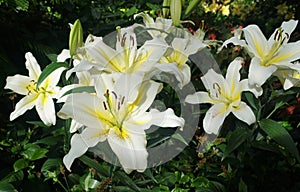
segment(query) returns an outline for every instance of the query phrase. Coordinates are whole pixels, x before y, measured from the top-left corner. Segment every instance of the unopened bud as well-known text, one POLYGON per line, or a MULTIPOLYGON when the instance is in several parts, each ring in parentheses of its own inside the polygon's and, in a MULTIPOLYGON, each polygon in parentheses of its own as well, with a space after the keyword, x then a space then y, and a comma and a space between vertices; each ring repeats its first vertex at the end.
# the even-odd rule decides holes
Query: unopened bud
POLYGON ((69 39, 69 46, 70 54, 71 56, 76 55, 77 49, 82 46, 83 46, 83 31, 82 26, 80 22, 81 21, 77 19, 71 29, 69 39))
POLYGON ((180 0, 170 0, 170 12, 172 21, 174 26, 178 26, 180 25, 180 21, 182 8, 182 1, 180 0))

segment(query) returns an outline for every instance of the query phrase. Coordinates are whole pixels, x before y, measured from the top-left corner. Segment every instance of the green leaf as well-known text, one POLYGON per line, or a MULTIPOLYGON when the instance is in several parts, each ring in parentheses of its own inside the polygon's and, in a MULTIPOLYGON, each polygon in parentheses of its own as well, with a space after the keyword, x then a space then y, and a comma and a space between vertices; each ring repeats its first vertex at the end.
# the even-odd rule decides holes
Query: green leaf
POLYGON ((127 186, 112 186, 113 191, 123 191, 130 192, 134 192, 134 190, 133 190, 127 186))
POLYGON ((56 62, 57 60, 57 56, 59 55, 55 54, 48 54, 46 55, 51 62, 56 62))
POLYGON ((14 1, 16 5, 16 9, 18 10, 27 11, 29 7, 29 1, 27 0, 16 0, 14 1))
POLYGON ((94 93, 96 92, 94 86, 82 86, 80 87, 76 87, 70 90, 69 90, 62 95, 61 97, 63 97, 69 94, 74 93, 80 93, 85 92, 90 93, 94 93))
POLYGON ((10 172, 6 177, 1 180, 1 182, 9 183, 10 182, 22 181, 24 178, 24 174, 22 170, 20 170, 16 172, 10 172))
POLYGON ((59 158, 50 158, 52 159, 47 159, 44 163, 41 169, 41 172, 45 177, 49 177, 48 176, 49 171, 54 171, 59 172, 60 170, 60 166, 62 163, 61 159, 59 158))
POLYGON ((95 169, 98 172, 103 175, 107 177, 109 177, 110 173, 109 175, 109 171, 105 170, 102 165, 98 163, 91 159, 85 155, 82 156, 78 158, 85 164, 90 167, 95 169))
POLYGON ((242 144, 251 134, 251 132, 249 130, 245 129, 236 129, 230 136, 227 141, 227 145, 225 149, 223 159, 224 159, 232 152, 242 144))
POLYGON ((100 182, 94 179, 93 178, 91 172, 87 175, 87 176, 84 181, 84 185, 85 191, 89 191, 89 189, 93 189, 97 188, 100 184, 100 182))
POLYGON ((25 151, 22 152, 22 155, 27 159, 31 161, 32 161, 43 158, 48 151, 47 149, 39 147, 39 146, 34 144, 30 144, 26 146, 25 147, 25 151))
POLYGON ((275 141, 280 145, 284 147, 300 162, 299 151, 298 151, 294 142, 292 138, 285 128, 275 121, 268 119, 264 119, 259 122, 260 127, 269 137, 275 141))
POLYGON ((184 138, 183 136, 178 133, 174 134, 171 136, 171 137, 180 141, 186 145, 188 146, 188 144, 184 138))
POLYGON ((185 15, 187 15, 193 11, 199 4, 200 0, 194 0, 190 1, 190 2, 188 6, 185 11, 185 15))
POLYGON ((14 187, 12 184, 8 183, 1 182, 0 185, 0 192, 18 192, 14 187))
POLYGON ((207 178, 200 176, 198 176, 198 177, 192 180, 191 187, 198 188, 208 188, 210 184, 210 182, 207 178))
POLYGON ((281 153, 279 147, 274 145, 274 143, 268 143, 262 140, 258 141, 255 141, 251 142, 251 145, 256 148, 259 149, 268 151, 273 152, 279 154, 281 153))
POLYGON ((146 169, 144 173, 145 175, 146 176, 150 178, 150 179, 156 183, 158 183, 158 182, 154 177, 151 170, 150 169, 146 169))
POLYGON ((45 125, 42 121, 26 121, 26 123, 39 126, 40 127, 45 127, 45 128, 50 126, 45 125))
POLYGON ((61 140, 62 142, 62 138, 64 137, 58 135, 52 136, 52 135, 38 140, 35 142, 33 143, 36 144, 40 144, 49 145, 49 146, 58 144, 61 140))
POLYGON ((239 187, 239 192, 248 192, 248 187, 247 186, 242 179, 243 178, 240 178, 239 187))
POLYGON ((255 99, 252 93, 246 92, 244 94, 246 99, 250 105, 250 106, 256 110, 257 110, 257 107, 255 103, 255 99))
POLYGON ((29 161, 26 159, 20 159, 16 161, 13 165, 14 171, 16 172, 29 166, 29 161))
POLYGON ((135 191, 140 191, 140 189, 131 178, 122 171, 118 171, 114 173, 115 178, 118 178, 122 184, 129 186, 129 187, 135 191))
POLYGON ((54 62, 50 64, 45 67, 45 68, 40 75, 36 85, 36 89, 38 89, 41 83, 55 70, 61 67, 69 68, 68 67, 68 65, 64 62, 54 62))

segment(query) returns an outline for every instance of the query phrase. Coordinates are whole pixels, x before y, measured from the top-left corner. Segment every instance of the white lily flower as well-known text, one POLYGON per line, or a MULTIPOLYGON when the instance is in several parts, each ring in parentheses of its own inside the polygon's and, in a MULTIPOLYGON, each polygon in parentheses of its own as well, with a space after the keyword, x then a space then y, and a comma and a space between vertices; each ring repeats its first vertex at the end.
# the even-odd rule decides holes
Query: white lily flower
MULTIPOLYGON (((277 76, 283 85, 284 90, 290 89, 292 87, 300 87, 300 74, 297 70, 289 69, 280 69, 282 70, 278 70, 273 74, 276 76, 277 76)), ((296 62, 293 64, 299 67, 300 67, 300 63, 298 62, 296 62)))
POLYGON ((154 19, 146 13, 139 13, 134 15, 134 19, 137 17, 141 16, 145 25, 146 29, 148 29, 148 31, 147 32, 154 38, 158 36, 162 36, 164 39, 172 29, 172 19, 166 19, 158 16, 154 22, 154 19))
POLYGON ((174 74, 176 78, 179 82, 179 87, 182 88, 182 87, 190 82, 191 75, 190 68, 186 63, 188 60, 189 55, 191 55, 204 48, 207 45, 202 43, 202 39, 198 39, 191 37, 189 38, 174 38, 172 42, 171 41, 171 46, 173 50, 170 54, 161 58, 159 64, 155 65, 155 67, 161 71, 169 73, 174 74))
MULTIPOLYGON (((78 67, 77 65, 81 63, 80 69, 76 70, 73 68, 66 72, 66 79, 70 79, 69 78, 73 72, 77 71, 81 72, 85 72, 88 71, 91 67, 91 66, 94 61, 86 52, 85 47, 86 47, 90 46, 88 45, 95 42, 102 41, 102 37, 97 37, 90 34, 86 39, 86 40, 83 46, 78 48, 76 53, 77 54, 72 57, 73 61, 72 63, 74 67, 78 67)), ((57 61, 59 62, 63 62, 70 58, 71 58, 70 51, 67 49, 63 49, 61 53, 57 56, 57 61)))
POLYGON ((10 115, 10 119, 11 121, 15 119, 23 114, 28 110, 32 109, 35 106, 39 116, 45 125, 55 125, 56 121, 55 107, 54 106, 53 98, 57 98, 58 94, 60 88, 56 86, 59 81, 61 73, 66 69, 61 67, 52 72, 41 84, 37 90, 36 88, 36 84, 39 77, 41 73, 40 67, 33 55, 29 52, 25 54, 26 61, 25 65, 29 72, 29 76, 18 75, 7 77, 7 83, 4 89, 10 89, 17 93, 25 96, 16 104, 15 109, 10 115))
POLYGON ((85 71, 94 68, 100 71, 104 71, 110 73, 119 72, 124 73, 145 72, 149 72, 164 54, 168 47, 167 43, 163 39, 158 37, 146 42, 139 49, 137 46, 137 40, 132 26, 127 28, 117 29, 117 37, 116 48, 114 49, 109 46, 103 42, 102 38, 98 38, 94 40, 94 41, 83 47, 86 55, 88 55, 89 60, 84 59, 71 71, 85 71))
POLYGON ((293 32, 297 25, 298 21, 294 20, 290 20, 290 21, 282 23, 281 27, 275 30, 268 41, 260 29, 257 25, 250 25, 243 29, 244 34, 246 42, 243 40, 238 41, 237 38, 234 38, 231 43, 238 45, 244 46, 250 53, 253 58, 252 58, 249 70, 249 83, 254 85, 259 86, 263 85, 266 80, 278 69, 292 69, 296 70, 300 73, 300 68, 292 63, 300 58, 300 41, 289 43, 288 42, 292 32, 293 32))
POLYGON ((146 136, 145 132, 151 125, 155 125, 163 127, 172 127, 183 126, 184 122, 182 118, 176 116, 171 108, 163 112, 153 109, 147 112, 162 84, 149 80, 143 82, 143 76, 136 74, 102 74, 95 82, 96 95, 85 93, 79 93, 70 95, 62 108, 58 114, 61 118, 71 118, 87 127, 79 134, 74 134, 71 140, 71 148, 67 155, 62 160, 69 171, 74 159, 82 155, 90 148, 95 146, 100 142, 107 140, 112 150, 118 158, 121 165, 127 173, 136 170, 142 173, 147 167, 147 161, 148 153, 146 149, 146 136))
POLYGON ((242 59, 238 58, 231 62, 227 70, 226 79, 221 75, 217 73, 211 68, 201 79, 204 85, 208 92, 196 92, 195 94, 187 96, 185 101, 189 103, 195 104, 202 103, 210 103, 214 105, 207 111, 203 121, 203 126, 206 133, 210 134, 218 134, 219 130, 227 115, 228 115, 232 112, 237 118, 245 122, 249 125, 256 121, 255 115, 249 106, 241 100, 241 93, 244 91, 249 91, 253 92, 256 96, 260 95, 262 91, 258 92, 254 89, 249 86, 248 79, 240 80, 240 76, 239 71, 241 68, 242 59))

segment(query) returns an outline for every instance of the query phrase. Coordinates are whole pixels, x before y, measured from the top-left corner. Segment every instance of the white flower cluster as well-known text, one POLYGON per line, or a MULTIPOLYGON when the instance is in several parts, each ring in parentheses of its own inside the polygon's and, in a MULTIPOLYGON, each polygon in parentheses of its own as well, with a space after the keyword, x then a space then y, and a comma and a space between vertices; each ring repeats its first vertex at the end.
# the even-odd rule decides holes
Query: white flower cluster
MULTIPOLYGON (((70 130, 73 135, 71 139, 71 149, 62 160, 69 171, 74 160, 79 157, 89 149, 106 140, 125 171, 129 174, 133 169, 142 172, 147 168, 147 161, 148 153, 146 147, 147 142, 145 130, 154 125, 161 127, 183 127, 185 122, 183 118, 176 116, 172 108, 161 111, 149 108, 162 88, 162 84, 154 80, 162 73, 172 74, 178 80, 178 88, 182 88, 191 81, 191 70, 187 63, 189 56, 208 46, 204 42, 200 31, 193 35, 187 31, 172 26, 172 20, 159 17, 155 20, 145 13, 140 13, 135 17, 142 17, 145 25, 135 24, 126 28, 117 28, 115 35, 111 40, 113 44, 108 45, 104 38, 89 35, 83 44, 82 35, 77 27, 82 25, 76 24, 72 25, 70 41, 70 50, 65 50, 57 57, 58 63, 70 59, 72 65, 66 73, 66 78, 76 77, 77 82, 61 88, 57 86, 65 67, 57 67, 37 85, 42 72, 37 62, 31 53, 26 53, 26 67, 29 71, 29 77, 20 75, 7 78, 6 88, 25 96, 17 104, 10 117, 13 120, 35 106, 42 121, 47 125, 54 125, 56 121, 56 114, 53 99, 63 103, 63 106, 57 114, 61 119, 72 119, 70 130), (142 32, 146 33, 147 39, 140 42, 137 34, 142 32)), ((204 117, 203 125, 205 132, 217 134, 227 115, 232 112, 239 119, 250 125, 256 121, 255 115, 247 104, 241 100, 241 92, 250 91, 258 98, 262 93, 261 85, 273 74, 279 76, 282 80, 286 89, 294 85, 299 85, 300 74, 300 65, 291 63, 300 58, 300 41, 293 43, 287 43, 293 30, 297 26, 297 21, 292 20, 282 24, 267 41, 260 30, 256 25, 250 25, 242 30, 245 40, 241 39, 241 33, 225 42, 223 46, 232 43, 246 48, 252 57, 249 72, 249 79, 241 79, 239 72, 242 66, 243 59, 237 58, 229 65, 225 78, 211 69, 201 78, 208 92, 200 92, 187 96, 185 101, 192 104, 205 103, 213 104, 204 117)))

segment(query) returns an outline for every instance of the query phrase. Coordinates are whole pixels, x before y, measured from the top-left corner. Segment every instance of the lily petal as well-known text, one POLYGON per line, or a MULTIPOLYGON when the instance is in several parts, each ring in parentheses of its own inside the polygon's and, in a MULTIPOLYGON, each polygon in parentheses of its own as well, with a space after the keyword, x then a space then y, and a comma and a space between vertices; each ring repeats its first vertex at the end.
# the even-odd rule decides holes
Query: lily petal
POLYGON ((126 130, 128 134, 129 135, 125 138, 120 138, 120 136, 113 131, 111 130, 108 135, 107 139, 109 144, 113 151, 117 156, 120 162, 126 173, 130 173, 132 170, 136 170, 140 172, 143 172, 147 167, 147 161, 148 153, 146 149, 146 136, 144 130, 140 129, 132 130, 132 128, 126 130))
POLYGON ((240 75, 239 70, 241 69, 243 60, 242 58, 238 57, 239 58, 235 58, 235 60, 230 63, 227 69, 226 77, 226 81, 227 81, 230 87, 230 90, 231 92, 234 91, 235 86, 239 83, 240 79, 240 75))
POLYGON ((151 114, 151 124, 154 125, 161 127, 180 127, 182 128, 185 122, 183 118, 179 117, 176 116, 174 112, 171 108, 168 108, 168 109, 162 112, 161 112, 156 109, 152 109, 148 112, 151 114))
POLYGON ((208 103, 214 104, 217 103, 213 100, 211 98, 207 92, 197 92, 191 95, 189 95, 185 98, 185 102, 193 104, 208 103))
POLYGON ((31 94, 24 97, 16 104, 15 109, 10 115, 10 121, 12 121, 18 117, 22 115, 28 110, 32 109, 35 105, 36 101, 38 97, 38 94, 31 94))
POLYGON ((167 63, 165 64, 158 64, 154 66, 158 69, 158 70, 172 74, 174 74, 174 75, 179 82, 178 84, 179 88, 183 88, 183 86, 189 83, 191 77, 190 68, 187 64, 183 64, 179 70, 178 65, 177 63, 167 63))
POLYGON ((32 79, 29 77, 21 75, 15 75, 11 77, 7 77, 7 82, 5 87, 3 88, 8 89, 10 89, 19 94, 23 95, 27 95, 29 91, 27 88, 27 87, 31 82, 32 79))
POLYGON ((39 116, 45 125, 49 126, 50 125, 55 125, 56 123, 56 116, 54 103, 52 99, 46 94, 39 94, 38 98, 37 99, 36 105, 36 109, 39 115, 39 116))
POLYGON ((49 86, 53 88, 54 87, 57 85, 60 79, 60 77, 62 73, 66 68, 62 67, 61 67, 59 68, 58 68, 51 73, 41 84, 40 86, 42 87, 46 87, 48 88, 49 86))
POLYGON ((255 115, 254 114, 250 107, 245 103, 243 102, 241 102, 239 106, 237 108, 233 108, 232 111, 232 112, 236 117, 242 121, 248 123, 246 124, 250 125, 256 121, 255 115))
MULTIPOLYGON (((287 22, 283 22, 281 25, 281 29, 283 30, 284 35, 288 34, 287 36, 283 36, 287 39, 283 42, 283 45, 287 44, 288 41, 291 35, 291 34, 295 29, 298 23, 299 22, 295 20, 291 20, 287 22)), ((268 41, 268 45, 270 49, 275 42, 275 38, 276 40, 275 35, 279 34, 278 33, 278 30, 275 30, 273 34, 270 37, 268 41)))
POLYGON ((251 60, 249 71, 249 83, 252 85, 259 87, 264 84, 265 81, 276 71, 277 67, 272 65, 265 67, 267 66, 262 66, 261 67, 259 58, 255 57, 251 60))
POLYGON ((27 69, 28 69, 29 73, 29 77, 33 78, 33 80, 37 80, 38 79, 40 74, 41 74, 41 70, 40 67, 35 58, 32 54, 33 53, 27 52, 25 55, 26 60, 25 64, 27 69))
POLYGON ((71 121, 70 129, 70 133, 74 133, 75 132, 80 128, 83 126, 83 125, 79 123, 74 120, 71 121))
POLYGON ((257 25, 250 25, 243 29, 245 36, 246 41, 248 45, 247 47, 249 51, 255 55, 257 57, 262 58, 265 54, 267 46, 267 41, 264 35, 260 29, 257 25))
POLYGON ((66 101, 61 110, 57 114, 60 118, 65 119, 71 118, 84 125, 90 128, 97 128, 102 127, 102 124, 100 118, 99 120, 99 115, 101 115, 100 111, 105 111, 105 109, 103 109, 103 104, 99 99, 99 98, 88 93, 76 93, 74 94, 69 96, 66 101))
POLYGON ((228 84, 222 75, 217 73, 212 69, 209 69, 207 73, 203 76, 202 75, 201 79, 206 89, 210 91, 210 95, 212 99, 214 99, 218 100, 218 97, 215 95, 221 95, 225 94, 231 90, 228 84))
POLYGON ((59 62, 63 62, 68 59, 70 58, 70 51, 66 49, 63 49, 61 53, 57 56, 57 61, 59 62))
POLYGON ((210 134, 212 133, 217 135, 226 117, 230 112, 230 111, 226 104, 224 103, 218 103, 214 105, 207 111, 205 116, 203 120, 203 126, 206 133, 210 134))
POLYGON ((138 96, 135 100, 133 104, 137 106, 138 106, 138 112, 144 112, 149 109, 149 108, 152 104, 157 94, 161 89, 162 88, 162 84, 156 82, 151 80, 150 80, 142 83, 138 90, 139 92, 138 96))
POLYGON ((270 64, 275 64, 279 66, 285 66, 285 64, 300 59, 300 41, 296 41, 298 42, 290 43, 289 43, 284 46, 283 46, 279 49, 277 53, 272 59, 269 63, 270 64))
POLYGON ((254 84, 249 84, 249 80, 247 79, 243 79, 243 80, 239 82, 238 87, 236 90, 237 92, 242 90, 243 91, 248 91, 252 92, 255 96, 257 98, 262 95, 263 91, 262 87, 253 85, 254 84))
POLYGON ((103 134, 97 129, 93 129, 87 128, 89 129, 84 129, 82 133, 80 134, 74 134, 71 139, 71 148, 69 152, 64 156, 63 161, 64 164, 69 171, 71 171, 71 166, 75 159, 83 155, 88 149, 88 148, 93 147, 99 142, 101 142, 105 140, 106 139, 104 134, 103 134))

